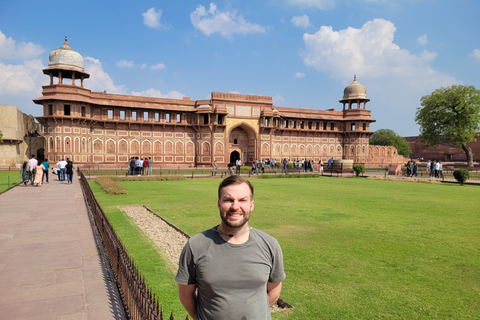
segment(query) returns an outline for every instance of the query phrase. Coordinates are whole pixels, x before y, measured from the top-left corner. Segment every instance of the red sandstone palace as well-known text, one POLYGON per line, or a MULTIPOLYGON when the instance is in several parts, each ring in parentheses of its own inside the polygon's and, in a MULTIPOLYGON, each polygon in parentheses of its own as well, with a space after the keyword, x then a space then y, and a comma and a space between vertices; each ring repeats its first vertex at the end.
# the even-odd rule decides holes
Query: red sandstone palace
POLYGON ((44 154, 52 162, 68 157, 76 163, 104 167, 126 167, 128 160, 131 156, 152 157, 155 166, 210 166, 215 159, 221 166, 239 159, 247 164, 254 160, 275 159, 303 159, 326 162, 330 158, 347 160, 368 165, 404 164, 403 156, 398 157, 394 148, 388 147, 369 146, 370 124, 375 121, 366 108, 367 99, 365 87, 354 80, 344 91, 341 110, 318 110, 275 107, 271 97, 213 92, 209 100, 192 100, 186 97, 182 100, 120 95, 94 92, 84 87, 84 80, 89 78, 89 74, 84 71, 82 55, 71 49, 66 39, 64 45, 49 54, 49 67, 42 71, 50 77, 50 84, 43 87, 43 95, 33 101, 43 107, 43 116, 36 119, 44 126, 46 144, 44 154))

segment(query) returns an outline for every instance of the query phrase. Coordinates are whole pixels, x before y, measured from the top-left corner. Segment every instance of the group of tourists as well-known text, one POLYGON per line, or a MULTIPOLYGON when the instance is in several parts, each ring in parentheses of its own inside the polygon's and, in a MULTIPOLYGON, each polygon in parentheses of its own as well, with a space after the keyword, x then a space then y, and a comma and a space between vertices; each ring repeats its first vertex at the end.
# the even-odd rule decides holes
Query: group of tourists
MULTIPOLYGON (((288 164, 292 163, 293 169, 305 172, 314 172, 314 163, 312 160, 308 160, 304 159, 300 160, 298 158, 293 160, 292 162, 288 159, 285 158, 280 162, 281 172, 287 174, 288 164)), ((270 160, 268 158, 263 161, 257 160, 253 160, 251 164, 251 174, 259 174, 260 171, 264 173, 266 169, 267 170, 276 168, 277 163, 275 159, 270 160)), ((229 163, 227 166, 229 176, 230 175, 239 175, 241 170, 242 165, 242 161, 238 159, 233 163, 229 163)), ((218 165, 216 160, 212 165, 213 169, 212 175, 216 175, 218 169, 218 165)), ((321 159, 318 163, 318 172, 323 173, 323 162, 321 159)))
MULTIPOLYGON (((25 186, 29 183, 37 187, 41 187, 44 182, 49 183, 49 171, 50 165, 47 158, 40 163, 33 154, 29 160, 24 162, 21 168, 20 175, 25 186)), ((52 173, 58 176, 59 181, 67 181, 67 184, 73 184, 73 170, 75 167, 72 162, 68 157, 66 160, 62 159, 57 163, 55 168, 52 168, 52 173)))
POLYGON ((413 176, 417 177, 418 166, 415 161, 408 161, 406 165, 406 176, 409 177, 413 177, 413 176))
POLYGON ((429 175, 429 177, 442 178, 443 178, 443 167, 442 163, 438 160, 429 160, 427 164, 426 171, 429 175))
POLYGON ((146 157, 143 159, 139 157, 131 157, 129 161, 129 165, 128 174, 131 175, 139 175, 137 176, 146 175, 152 175, 152 169, 153 161, 151 157, 146 158, 146 157))

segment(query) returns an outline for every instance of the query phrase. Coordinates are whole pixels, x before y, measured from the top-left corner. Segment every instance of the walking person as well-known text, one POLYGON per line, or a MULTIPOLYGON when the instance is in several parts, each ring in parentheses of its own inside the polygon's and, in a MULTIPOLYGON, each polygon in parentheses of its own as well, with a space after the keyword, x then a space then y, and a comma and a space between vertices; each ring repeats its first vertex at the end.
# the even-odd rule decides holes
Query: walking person
POLYGON ((67 184, 73 184, 73 171, 74 167, 73 162, 68 159, 70 158, 67 158, 67 163, 65 167, 66 174, 67 178, 67 184))
POLYGON ((25 186, 27 185, 27 184, 30 180, 30 172, 28 164, 27 160, 26 162, 25 160, 21 168, 20 172, 20 176, 25 186))
POLYGON ((35 176, 36 170, 36 166, 37 168, 38 162, 36 158, 35 160, 35 155, 32 155, 28 162, 28 166, 30 175, 30 179, 32 186, 34 183, 35 176))
POLYGON ((46 168, 41 164, 37 164, 35 172, 34 180, 33 184, 38 187, 41 187, 42 185, 43 170, 46 168))
POLYGON ((47 159, 45 159, 42 163, 42 164, 44 167, 42 179, 42 184, 44 181, 44 179, 46 179, 46 183, 49 183, 49 171, 48 173, 49 167, 49 163, 47 159))
POLYGON ((148 175, 152 175, 153 167, 153 161, 151 157, 149 157, 148 160, 148 175))
POLYGON ((148 175, 149 164, 148 160, 149 159, 145 157, 143 163, 143 173, 144 175, 148 175))
POLYGON ((271 319, 270 307, 278 300, 285 277, 282 250, 276 239, 268 234, 249 226, 249 220, 254 207, 254 190, 249 181, 242 177, 235 175, 222 180, 218 189, 218 198, 217 205, 219 209, 221 219, 220 224, 190 238, 183 249, 179 261, 179 268, 175 279, 178 284, 179 295, 180 301, 192 319, 214 319, 218 320, 229 319, 258 319, 267 320, 271 319))
POLYGON ((59 178, 60 181, 65 181, 65 168, 68 162, 63 159, 61 159, 57 164, 57 169, 58 167, 60 171, 59 178))
POLYGON ((241 167, 242 163, 240 159, 237 159, 235 163, 236 165, 236 174, 239 175, 241 171, 241 167))

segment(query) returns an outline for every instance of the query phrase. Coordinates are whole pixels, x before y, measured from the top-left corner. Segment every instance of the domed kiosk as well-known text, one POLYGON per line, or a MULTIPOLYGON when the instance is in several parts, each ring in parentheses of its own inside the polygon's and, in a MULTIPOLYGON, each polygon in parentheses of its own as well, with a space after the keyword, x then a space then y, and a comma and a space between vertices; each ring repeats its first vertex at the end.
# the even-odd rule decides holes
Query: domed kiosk
POLYGON ((366 104, 369 100, 366 95, 366 90, 364 86, 359 83, 356 79, 356 75, 355 74, 353 82, 344 89, 343 99, 339 101, 343 104, 343 110, 358 109, 365 109, 366 104), (356 105, 356 107, 353 106, 356 105))
POLYGON ((72 79, 72 84, 70 85, 76 86, 75 80, 80 79, 81 83, 81 87, 83 87, 83 80, 90 77, 88 73, 84 72, 83 57, 69 46, 67 36, 65 36, 65 42, 62 47, 59 48, 52 51, 49 56, 49 67, 43 70, 43 73, 50 76, 50 85, 54 85, 54 79, 55 77, 59 79, 58 84, 63 84, 63 79, 72 79))

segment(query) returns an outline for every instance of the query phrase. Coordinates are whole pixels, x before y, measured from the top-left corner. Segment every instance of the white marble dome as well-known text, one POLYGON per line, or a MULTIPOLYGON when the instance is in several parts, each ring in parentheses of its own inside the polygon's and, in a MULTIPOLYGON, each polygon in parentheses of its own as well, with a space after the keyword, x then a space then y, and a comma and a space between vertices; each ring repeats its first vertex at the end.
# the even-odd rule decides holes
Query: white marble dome
POLYGON ((72 49, 69 45, 67 41, 67 37, 65 37, 65 42, 63 46, 59 48, 52 51, 49 56, 49 68, 61 68, 72 69, 80 71, 84 71, 83 57, 77 52, 72 49))
POLYGON ((365 99, 367 98, 366 94, 366 90, 364 86, 357 82, 356 77, 355 75, 354 78, 353 82, 344 89, 344 92, 343 99, 356 99, 360 98, 361 99, 365 99))

